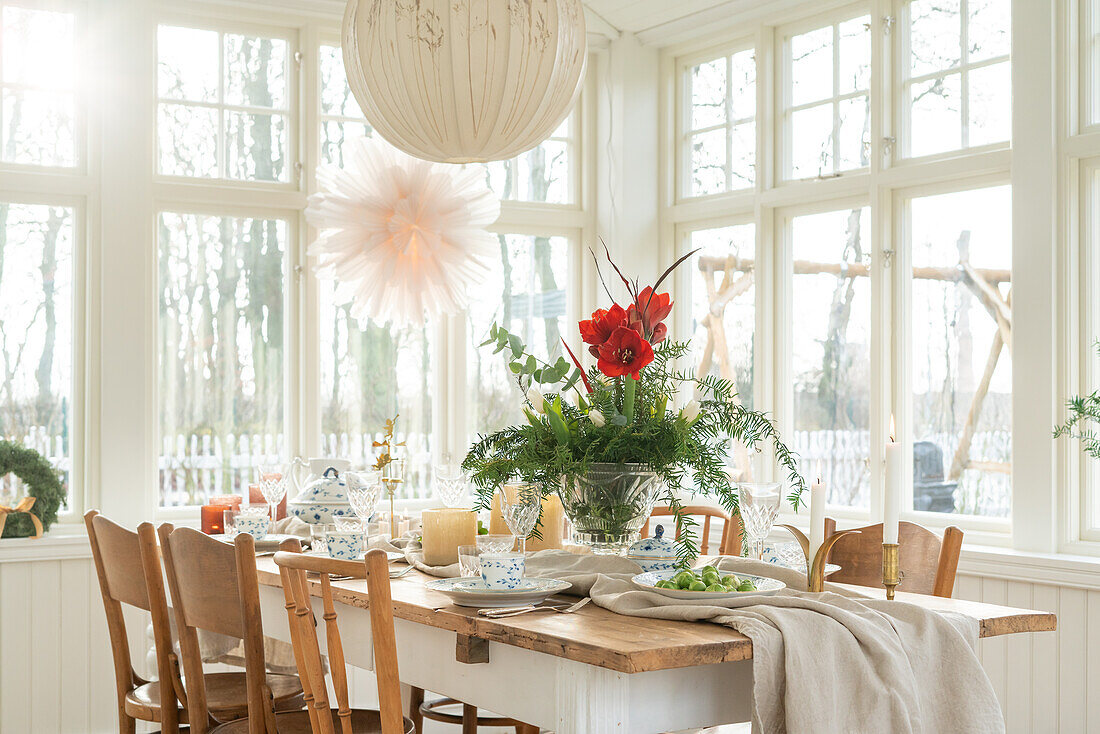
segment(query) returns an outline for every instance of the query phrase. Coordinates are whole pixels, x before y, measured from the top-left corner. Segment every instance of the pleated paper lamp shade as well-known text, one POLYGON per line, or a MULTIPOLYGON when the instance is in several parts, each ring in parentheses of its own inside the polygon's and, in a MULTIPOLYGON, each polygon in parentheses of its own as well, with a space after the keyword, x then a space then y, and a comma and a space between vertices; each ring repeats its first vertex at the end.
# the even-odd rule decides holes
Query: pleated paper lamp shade
POLYGON ((343 23, 343 53, 350 87, 371 126, 389 143, 412 156, 436 162, 463 163, 510 159, 536 146, 552 134, 570 113, 581 88, 587 57, 585 21, 580 0, 349 0, 343 23))

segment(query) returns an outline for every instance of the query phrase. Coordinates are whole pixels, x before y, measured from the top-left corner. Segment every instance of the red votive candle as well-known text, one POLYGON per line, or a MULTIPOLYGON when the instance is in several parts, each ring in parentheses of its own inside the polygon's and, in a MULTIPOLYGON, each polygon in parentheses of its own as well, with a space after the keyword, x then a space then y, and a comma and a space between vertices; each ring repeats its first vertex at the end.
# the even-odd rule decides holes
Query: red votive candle
POLYGON ((226 509, 226 505, 218 505, 212 504, 202 506, 200 511, 201 513, 201 529, 203 533, 210 534, 220 534, 224 531, 223 524, 223 513, 226 509))
MULTIPOLYGON (((266 501, 263 496, 259 484, 249 484, 249 505, 266 505, 266 501)), ((285 495, 277 507, 276 518, 278 520, 287 517, 287 495, 285 495)))

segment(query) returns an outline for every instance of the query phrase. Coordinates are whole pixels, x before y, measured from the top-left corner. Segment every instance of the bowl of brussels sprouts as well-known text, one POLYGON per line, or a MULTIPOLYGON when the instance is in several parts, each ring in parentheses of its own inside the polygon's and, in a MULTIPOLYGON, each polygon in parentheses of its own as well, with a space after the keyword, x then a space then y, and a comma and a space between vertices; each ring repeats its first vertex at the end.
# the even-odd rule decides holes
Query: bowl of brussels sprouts
POLYGON ((646 591, 652 591, 670 598, 689 600, 710 600, 734 598, 749 595, 771 595, 786 587, 784 583, 774 579, 751 575, 729 574, 724 575, 714 566, 708 565, 698 569, 685 569, 647 572, 636 575, 631 579, 635 586, 646 591))

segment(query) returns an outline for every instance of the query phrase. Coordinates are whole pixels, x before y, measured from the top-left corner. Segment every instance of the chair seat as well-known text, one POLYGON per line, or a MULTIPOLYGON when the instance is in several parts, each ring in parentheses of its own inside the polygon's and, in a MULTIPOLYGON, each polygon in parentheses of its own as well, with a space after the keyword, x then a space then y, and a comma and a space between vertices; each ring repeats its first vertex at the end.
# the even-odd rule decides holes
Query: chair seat
MULTIPOLYGON (((276 713, 276 726, 278 734, 313 734, 308 711, 300 711, 276 713)), ((353 734, 381 734, 382 730, 379 712, 372 710, 353 709, 351 718, 353 734)), ((249 734, 248 719, 240 719, 219 726, 212 730, 209 734, 249 734)), ((404 734, 414 734, 415 729, 412 721, 404 717, 404 734)), ((337 717, 337 713, 334 708, 331 712, 334 724, 339 732, 340 728, 337 717)))
MULTIPOLYGON (((220 722, 247 716, 247 695, 245 675, 242 671, 205 674, 207 702, 211 715, 220 722)), ((155 681, 138 687, 126 695, 125 712, 132 717, 148 721, 160 721, 160 683, 155 681)), ((267 674, 267 681, 275 702, 276 710, 293 710, 304 706, 301 684, 297 676, 281 674, 267 674)), ((180 722, 186 722, 186 711, 180 710, 180 722)))

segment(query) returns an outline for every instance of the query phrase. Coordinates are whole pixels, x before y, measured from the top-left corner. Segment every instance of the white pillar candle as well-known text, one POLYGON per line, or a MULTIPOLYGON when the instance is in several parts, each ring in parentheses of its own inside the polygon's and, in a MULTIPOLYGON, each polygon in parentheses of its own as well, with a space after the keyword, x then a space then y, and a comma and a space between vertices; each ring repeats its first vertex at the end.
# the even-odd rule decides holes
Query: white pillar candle
POLYGON ((809 561, 811 565, 825 539, 825 521, 826 489, 819 476, 816 483, 812 484, 810 490, 809 561))
POLYGON ((424 510, 422 514, 422 545, 425 565, 434 566, 442 566, 456 563, 458 559, 458 547, 464 545, 472 545, 476 544, 477 528, 476 513, 460 508, 437 508, 424 510))
POLYGON ((887 544, 898 544, 902 484, 904 477, 902 445, 895 440, 894 427, 894 420, 891 416, 891 432, 890 441, 886 444, 885 455, 886 470, 885 475, 885 496, 883 542, 887 544))

